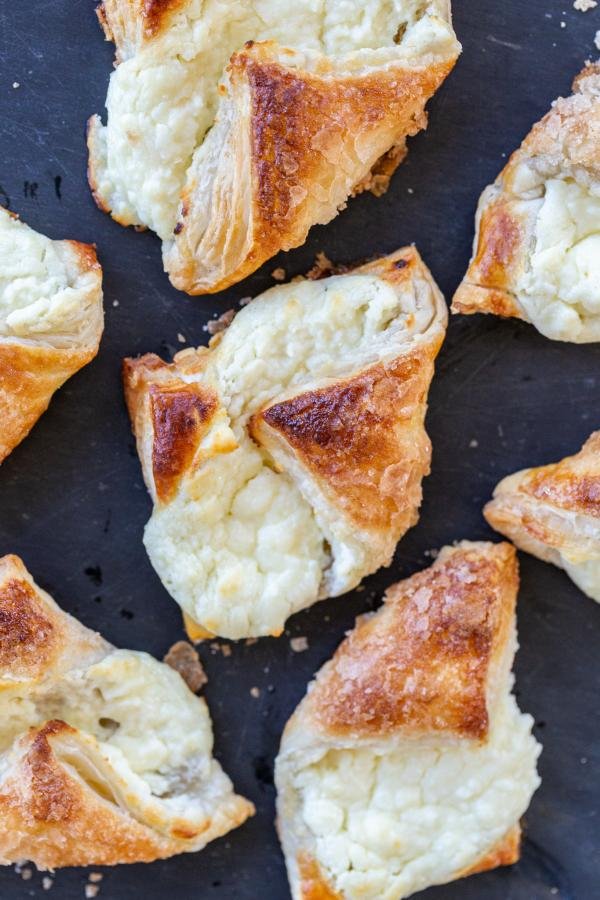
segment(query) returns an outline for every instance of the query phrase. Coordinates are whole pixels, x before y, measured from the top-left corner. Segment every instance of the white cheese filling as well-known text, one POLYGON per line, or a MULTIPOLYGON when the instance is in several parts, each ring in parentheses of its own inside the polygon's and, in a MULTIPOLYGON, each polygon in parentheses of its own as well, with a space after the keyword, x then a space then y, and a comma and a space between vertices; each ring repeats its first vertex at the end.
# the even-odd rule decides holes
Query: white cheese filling
POLYGON ((508 834, 524 813, 539 782, 535 767, 540 748, 531 734, 532 718, 519 712, 513 696, 501 700, 486 743, 445 736, 408 740, 396 749, 332 749, 316 763, 299 771, 293 779, 303 822, 315 844, 317 862, 336 891, 349 900, 398 900, 426 887, 447 882, 477 862, 508 834))
POLYGON ((217 777, 227 789, 229 781, 212 758, 212 729, 206 704, 189 691, 178 674, 145 653, 117 649, 99 662, 83 670, 75 670, 63 675, 57 684, 40 683, 32 689, 5 686, 0 694, 0 753, 8 751, 15 739, 30 728, 57 718, 97 740, 102 755, 136 792, 148 801, 159 801, 174 814, 199 813, 198 800, 211 777, 217 777))
MULTIPOLYGON (((36 338, 43 339, 50 336, 61 338, 65 341, 76 337, 81 328, 82 313, 87 306, 95 304, 98 288, 95 272, 81 273, 77 257, 63 242, 55 242, 36 232, 4 210, 0 209, 0 337, 36 338)), ((90 311, 95 318, 97 313, 90 311)))
POLYGON ((553 339, 573 341, 600 340, 600 198, 575 181, 552 178, 545 183, 545 192, 537 213, 533 246, 528 268, 518 288, 519 299, 528 317, 541 333, 553 339))

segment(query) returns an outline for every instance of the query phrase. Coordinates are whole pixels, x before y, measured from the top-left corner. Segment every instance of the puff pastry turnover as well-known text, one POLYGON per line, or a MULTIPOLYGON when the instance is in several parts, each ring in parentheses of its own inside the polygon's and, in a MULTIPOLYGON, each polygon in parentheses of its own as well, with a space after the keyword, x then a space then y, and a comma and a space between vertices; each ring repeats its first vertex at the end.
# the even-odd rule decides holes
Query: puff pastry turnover
POLYGON ((564 569, 581 590, 595 600, 600 602, 600 431, 592 434, 578 453, 554 464, 524 470, 504 478, 496 487, 493 500, 485 506, 484 515, 492 527, 509 538, 521 549, 564 569))
POLYGON ((10 212, 0 207, 0 419, 0 463, 27 434, 48 406, 53 394, 63 383, 96 355, 103 328, 102 273, 93 247, 72 241, 53 241, 31 229, 10 212))
POLYGON ((452 311, 462 313, 494 313, 501 316, 519 318, 531 323, 548 338, 581 343, 600 340, 600 64, 586 67, 575 80, 573 95, 557 100, 548 114, 534 127, 494 183, 482 193, 477 214, 473 257, 465 277, 454 297, 452 311))
POLYGON ((447 318, 445 302, 414 247, 405 249, 344 275, 274 287, 242 309, 227 330, 207 348, 182 351, 169 365, 152 354, 124 362, 125 391, 146 482, 155 506, 145 532, 145 546, 160 578, 187 615, 192 637, 215 633, 230 638, 280 634, 287 616, 323 597, 339 595, 357 585, 363 576, 390 562, 398 540, 417 519, 422 478, 429 470, 431 445, 424 429, 427 394, 447 318))
POLYGON ((465 543, 443 549, 433 566, 389 588, 379 612, 362 618, 321 671, 285 728, 276 765, 278 825, 294 900, 399 900, 427 887, 518 860, 520 833, 519 821, 539 783, 535 765, 540 749, 531 733, 532 717, 520 713, 512 693, 511 667, 516 646, 515 614, 518 574, 515 551, 509 544, 465 543))
POLYGON ((29 859, 42 869, 74 865, 103 865, 148 861, 198 849, 242 823, 253 811, 251 804, 233 793, 231 783, 211 754, 213 733, 205 701, 193 695, 178 674, 145 653, 117 649, 58 608, 50 596, 36 586, 20 559, 8 555, 0 560, 0 864, 29 859))
POLYGON ((99 15, 108 39, 116 43, 118 65, 111 78, 107 101, 107 125, 94 116, 89 124, 89 178, 97 203, 123 225, 147 226, 162 238, 165 268, 175 286, 192 294, 218 291, 247 276, 278 251, 302 245, 312 224, 329 222, 353 192, 384 183, 406 152, 406 138, 426 126, 425 104, 451 70, 461 49, 451 26, 450 0, 299 0, 292 4, 275 0, 103 0, 99 15))

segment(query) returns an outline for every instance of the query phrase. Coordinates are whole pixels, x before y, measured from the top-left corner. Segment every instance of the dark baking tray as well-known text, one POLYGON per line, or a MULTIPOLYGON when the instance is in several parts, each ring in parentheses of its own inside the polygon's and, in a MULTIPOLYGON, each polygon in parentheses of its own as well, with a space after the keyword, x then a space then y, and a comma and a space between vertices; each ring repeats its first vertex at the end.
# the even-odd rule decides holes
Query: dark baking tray
MULTIPOLYGON (((279 257, 241 284, 217 297, 189 298, 171 288, 162 271, 157 238, 122 229, 94 207, 85 180, 84 122, 102 108, 113 55, 97 27, 91 0, 2 0, 0 11, 1 80, 0 198, 34 227, 56 238, 71 237, 96 243, 104 269, 106 330, 98 359, 62 388, 31 435, 0 468, 0 552, 20 553, 37 579, 63 607, 119 645, 162 655, 182 635, 179 609, 162 587, 146 557, 140 537, 150 509, 122 400, 119 372, 122 356, 151 350, 168 356, 179 348, 178 333, 194 344, 207 341, 206 320, 271 285, 270 271, 282 264, 290 276, 307 271, 320 249, 336 261, 355 261, 415 241, 448 298, 458 283, 468 261, 477 196, 530 127, 593 54, 600 9, 583 14, 549 0, 455 0, 455 26, 465 50, 459 64, 430 106, 431 128, 410 143, 410 153, 383 199, 360 196, 329 227, 313 229, 304 248, 279 257)), ((429 563, 426 551, 456 539, 493 537, 479 513, 500 476, 526 465, 549 462, 575 450, 600 421, 600 347, 554 344, 519 322, 471 317, 452 319, 431 392, 428 422, 434 453, 419 524, 400 543, 393 566, 366 580, 364 591, 320 604, 292 619, 285 637, 232 646, 230 657, 202 647, 218 755, 239 791, 256 802, 257 817, 204 851, 153 864, 104 869, 100 900, 177 897, 181 900, 285 900, 290 896, 274 826, 273 761, 283 726, 316 669, 326 660, 358 614, 377 605, 384 587, 429 563), (288 640, 292 635, 306 635, 310 649, 293 654, 288 640), (257 700, 249 694, 254 685, 262 690, 257 700)), ((519 865, 425 892, 422 897, 441 900, 593 900, 600 897, 600 740, 600 608, 582 595, 560 571, 522 554, 519 623, 521 647, 516 663, 518 702, 535 717, 537 737, 545 744, 540 766, 543 782, 527 814, 523 856, 519 865)), ((87 875, 83 870, 60 871, 48 896, 36 871, 28 881, 8 867, 0 870, 1 900, 37 897, 82 898, 87 875)))

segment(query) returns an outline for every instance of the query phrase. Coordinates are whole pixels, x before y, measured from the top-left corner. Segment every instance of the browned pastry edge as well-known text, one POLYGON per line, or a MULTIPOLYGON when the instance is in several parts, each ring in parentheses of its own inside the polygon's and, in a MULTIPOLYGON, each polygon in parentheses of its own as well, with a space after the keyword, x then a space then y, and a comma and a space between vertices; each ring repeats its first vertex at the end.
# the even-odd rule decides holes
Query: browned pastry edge
POLYGON ((125 47, 150 41, 166 28, 173 14, 187 5, 188 0, 124 0, 103 0, 96 8, 96 13, 107 40, 115 43, 117 50, 117 62, 122 59, 122 52, 125 47))
POLYGON ((426 397, 433 370, 433 348, 425 348, 420 352, 407 355, 388 364, 378 364, 349 379, 338 381, 335 385, 303 393, 265 409, 251 420, 250 431, 257 442, 269 449, 274 439, 286 446, 359 528, 381 530, 401 528, 405 530, 417 520, 421 496, 421 480, 429 472, 430 442, 423 430, 418 412, 426 397), (415 444, 410 453, 406 435, 398 436, 396 428, 410 425, 414 421, 409 438, 415 444))
POLYGON ((126 862, 144 862, 166 857, 184 848, 177 841, 165 838, 130 817, 80 778, 71 767, 65 768, 55 741, 75 733, 73 729, 62 721, 55 720, 31 731, 21 739, 24 753, 17 766, 0 787, 0 859, 10 860, 31 859, 41 869, 78 865, 108 865, 126 862))
POLYGON ((323 873, 317 861, 306 853, 299 853, 297 861, 300 878, 300 900, 343 900, 343 898, 329 883, 323 873))
MULTIPOLYGON (((333 886, 328 882, 317 861, 305 853, 300 853, 297 858, 297 862, 300 878, 300 900, 344 900, 343 895, 337 892, 333 886)), ((520 857, 521 828, 518 823, 509 832, 482 860, 457 875, 456 879, 469 876, 516 863, 520 857)))
POLYGON ((550 562, 561 564, 555 551, 585 553, 584 546, 594 533, 593 529, 586 532, 578 523, 580 517, 585 517, 591 525, 596 520, 600 519, 600 430, 591 434, 577 453, 552 464, 523 470, 503 478, 495 488, 493 499, 486 504, 483 514, 491 526, 514 541, 520 548, 550 562))
POLYGON ((123 379, 127 406, 136 436, 143 434, 140 423, 145 417, 148 404, 148 425, 151 432, 151 476, 158 501, 166 503, 174 496, 183 477, 192 464, 202 440, 209 430, 220 407, 215 391, 203 384, 183 382, 178 376, 178 370, 175 364, 167 364, 154 354, 147 354, 136 359, 125 359, 123 365, 123 379), (153 381, 156 372, 159 378, 153 381))
POLYGON ((596 518, 600 518, 600 430, 591 434, 578 453, 564 458, 557 463, 529 469, 519 485, 519 491, 536 499, 550 504, 555 507, 572 511, 596 518))
POLYGON ((489 726, 489 693, 504 661, 514 617, 518 580, 518 567, 515 549, 508 543, 482 545, 463 545, 445 550, 432 566, 391 587, 385 595, 385 606, 374 616, 359 620, 327 665, 305 701, 321 732, 332 737, 349 736, 388 735, 400 728, 406 733, 450 732, 462 737, 485 740, 489 726))
POLYGON ((480 861, 470 868, 459 874, 457 878, 476 874, 491 870, 497 867, 511 865, 515 863, 520 859, 521 845, 521 827, 518 822, 499 843, 480 861))
POLYGON ((32 677, 46 668, 55 651, 57 640, 55 624, 45 615, 42 616, 34 589, 26 580, 20 578, 18 573, 21 563, 17 557, 8 557, 3 560, 4 564, 0 570, 0 576, 4 575, 6 566, 16 569, 0 586, 0 669, 9 669, 17 674, 22 673, 32 677))

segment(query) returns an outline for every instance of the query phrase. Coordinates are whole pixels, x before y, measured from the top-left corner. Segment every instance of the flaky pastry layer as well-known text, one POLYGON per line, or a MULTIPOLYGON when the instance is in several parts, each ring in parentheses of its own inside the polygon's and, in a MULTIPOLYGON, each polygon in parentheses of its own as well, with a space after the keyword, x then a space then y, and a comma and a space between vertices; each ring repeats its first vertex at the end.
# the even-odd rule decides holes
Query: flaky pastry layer
POLYGON ((498 531, 508 537, 520 548, 565 570, 582 591, 600 603, 600 432, 594 432, 587 440, 579 452, 554 464, 523 470, 506 477, 496 487, 493 498, 485 507, 484 514, 489 523, 498 531))

